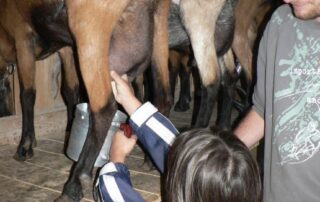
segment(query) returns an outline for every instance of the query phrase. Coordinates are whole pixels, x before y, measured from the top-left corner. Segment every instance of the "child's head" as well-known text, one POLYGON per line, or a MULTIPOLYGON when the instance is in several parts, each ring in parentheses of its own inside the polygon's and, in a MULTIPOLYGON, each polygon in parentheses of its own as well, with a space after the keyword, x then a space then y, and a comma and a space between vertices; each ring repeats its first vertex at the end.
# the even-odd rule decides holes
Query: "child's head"
POLYGON ((168 156, 168 170, 166 182, 166 200, 172 202, 191 201, 214 202, 226 201, 231 202, 256 202, 261 201, 261 184, 259 176, 258 168, 248 148, 230 132, 206 129, 196 129, 181 134, 174 142, 168 156))

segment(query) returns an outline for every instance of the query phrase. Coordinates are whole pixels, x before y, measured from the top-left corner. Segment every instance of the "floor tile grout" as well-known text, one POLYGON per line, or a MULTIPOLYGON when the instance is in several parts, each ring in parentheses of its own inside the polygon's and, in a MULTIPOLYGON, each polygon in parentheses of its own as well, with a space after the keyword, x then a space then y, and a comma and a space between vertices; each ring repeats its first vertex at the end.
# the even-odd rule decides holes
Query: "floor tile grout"
POLYGON ((147 173, 134 170, 130 169, 129 170, 129 171, 134 173, 146 175, 158 178, 160 178, 160 176, 158 175, 147 173))
POLYGON ((34 148, 34 150, 44 152, 50 154, 62 156, 66 157, 65 154, 61 153, 54 152, 48 151, 38 148, 34 148))
POLYGON ((136 188, 133 188, 136 190, 140 192, 150 194, 159 196, 159 193, 150 192, 136 188))
POLYGON ((129 154, 128 157, 130 157, 138 159, 144 160, 144 157, 136 156, 138 155, 133 155, 129 154))
POLYGON ((57 140, 49 138, 41 138, 38 140, 47 140, 59 143, 64 144, 64 141, 57 140))
POLYGON ((52 170, 59 173, 65 174, 69 174, 70 172, 63 171, 52 168, 45 166, 38 165, 38 164, 27 161, 24 162, 26 163, 40 168, 44 168, 50 170, 52 170))

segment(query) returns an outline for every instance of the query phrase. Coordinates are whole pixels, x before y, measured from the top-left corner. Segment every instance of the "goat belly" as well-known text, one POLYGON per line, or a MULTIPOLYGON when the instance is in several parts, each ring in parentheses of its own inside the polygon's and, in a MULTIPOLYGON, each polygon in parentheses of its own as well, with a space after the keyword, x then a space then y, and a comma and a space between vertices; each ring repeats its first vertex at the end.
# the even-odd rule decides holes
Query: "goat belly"
POLYGON ((39 5, 32 8, 30 15, 32 23, 39 37, 43 43, 50 44, 54 44, 73 45, 73 42, 70 31, 68 27, 68 19, 66 6, 63 1, 52 1, 49 3, 43 3, 39 5))

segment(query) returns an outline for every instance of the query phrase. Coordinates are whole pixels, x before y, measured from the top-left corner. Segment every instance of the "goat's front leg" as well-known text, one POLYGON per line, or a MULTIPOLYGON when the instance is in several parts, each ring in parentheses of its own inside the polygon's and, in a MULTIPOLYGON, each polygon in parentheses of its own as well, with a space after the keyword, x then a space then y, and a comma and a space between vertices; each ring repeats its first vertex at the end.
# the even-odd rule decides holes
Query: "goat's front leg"
POLYGON ((67 0, 68 13, 69 17, 69 26, 75 38, 78 50, 79 59, 81 72, 89 98, 91 113, 90 125, 88 135, 81 153, 78 162, 73 165, 70 176, 64 187, 63 195, 55 201, 78 201, 83 197, 82 188, 88 181, 88 177, 91 177, 92 170, 96 159, 99 153, 116 110, 116 103, 111 94, 111 87, 109 71, 109 45, 113 29, 123 11, 127 6, 130 0, 119 0, 115 1, 111 0, 85 0, 79 1, 71 0, 67 0))

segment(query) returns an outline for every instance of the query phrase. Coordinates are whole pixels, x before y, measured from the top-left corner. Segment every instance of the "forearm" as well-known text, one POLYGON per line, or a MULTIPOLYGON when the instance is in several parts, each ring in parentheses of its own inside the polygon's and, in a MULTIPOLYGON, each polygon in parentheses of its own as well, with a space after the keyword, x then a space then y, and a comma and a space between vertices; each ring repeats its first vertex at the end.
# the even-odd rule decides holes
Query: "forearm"
POLYGON ((119 163, 114 163, 110 162, 105 165, 100 171, 99 177, 98 177, 96 186, 98 187, 100 193, 101 201, 105 202, 110 201, 128 201, 143 202, 144 200, 140 195, 133 187, 130 178, 130 174, 128 169, 126 165, 119 163))
POLYGON ((137 136, 143 146, 150 155, 155 164, 160 171, 163 172, 165 168, 165 164, 169 148, 179 132, 175 127, 170 120, 160 113, 151 103, 147 102, 140 107, 130 118, 129 122, 132 127, 134 132, 137 136))
POLYGON ((129 98, 128 97, 128 101, 123 103, 122 105, 125 110, 129 115, 130 117, 142 104, 134 95, 129 98))
POLYGON ((251 109, 244 119, 241 122, 235 130, 234 132, 239 139, 249 148, 251 148, 259 142, 259 140, 263 138, 264 134, 264 119, 253 109, 251 109))

